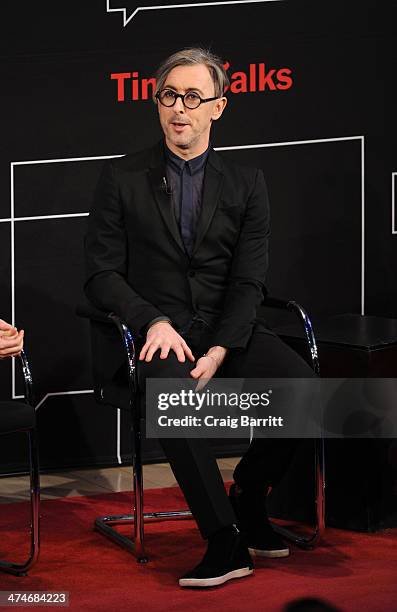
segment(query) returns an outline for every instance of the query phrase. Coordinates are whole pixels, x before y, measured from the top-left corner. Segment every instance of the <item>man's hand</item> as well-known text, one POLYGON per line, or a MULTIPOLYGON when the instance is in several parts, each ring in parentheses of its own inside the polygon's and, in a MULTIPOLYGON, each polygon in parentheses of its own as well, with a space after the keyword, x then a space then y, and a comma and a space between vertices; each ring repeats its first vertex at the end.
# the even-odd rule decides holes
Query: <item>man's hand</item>
POLYGON ((206 381, 213 377, 216 372, 223 362, 228 350, 224 347, 220 346, 214 346, 216 347, 211 347, 205 355, 198 359, 196 366, 190 373, 192 377, 199 380, 196 391, 198 391, 205 387, 206 381))
POLYGON ((0 359, 8 357, 14 357, 19 355, 23 348, 24 331, 22 330, 19 331, 13 326, 1 319, 0 320, 0 359))
POLYGON ((158 349, 161 349, 160 356, 161 359, 166 359, 171 349, 175 352, 179 362, 185 362, 185 356, 194 363, 195 359, 191 350, 183 338, 176 331, 168 321, 159 321, 151 326, 147 332, 146 341, 139 355, 139 359, 147 362, 151 361, 153 356, 158 349))

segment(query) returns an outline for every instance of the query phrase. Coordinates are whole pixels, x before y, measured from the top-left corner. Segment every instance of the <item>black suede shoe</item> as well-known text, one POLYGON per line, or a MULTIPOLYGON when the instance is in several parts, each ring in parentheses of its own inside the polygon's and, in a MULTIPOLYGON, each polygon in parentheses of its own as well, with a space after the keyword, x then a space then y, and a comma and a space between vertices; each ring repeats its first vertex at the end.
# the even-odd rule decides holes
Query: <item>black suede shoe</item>
POLYGON ((248 546, 248 550, 252 555, 270 558, 279 558, 288 556, 290 551, 288 547, 277 533, 273 529, 267 516, 266 507, 266 498, 264 494, 262 495, 247 493, 238 488, 236 484, 232 484, 229 491, 229 498, 238 519, 238 527, 248 546))
POLYGON ((253 564, 246 545, 243 540, 238 530, 235 526, 223 528, 208 539, 208 547, 201 563, 178 580, 181 587, 211 587, 221 585, 232 579, 244 577, 253 573, 253 564))

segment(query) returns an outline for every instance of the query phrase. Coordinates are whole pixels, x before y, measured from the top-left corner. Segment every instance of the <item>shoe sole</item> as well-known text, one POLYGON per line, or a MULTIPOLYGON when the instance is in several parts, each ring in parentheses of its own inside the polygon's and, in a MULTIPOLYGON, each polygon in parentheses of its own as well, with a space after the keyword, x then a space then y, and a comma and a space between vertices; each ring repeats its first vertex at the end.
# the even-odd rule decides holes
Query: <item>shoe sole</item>
POLYGON ((289 548, 284 549, 272 550, 265 550, 252 548, 248 548, 250 554, 254 556, 260 557, 271 558, 281 558, 289 556, 290 552, 289 548))
POLYGON ((179 579, 179 586, 184 587, 212 587, 221 585, 232 579, 245 577, 253 573, 254 570, 248 567, 244 567, 230 572, 222 576, 219 576, 211 578, 202 578, 198 579, 192 578, 183 578, 179 579))

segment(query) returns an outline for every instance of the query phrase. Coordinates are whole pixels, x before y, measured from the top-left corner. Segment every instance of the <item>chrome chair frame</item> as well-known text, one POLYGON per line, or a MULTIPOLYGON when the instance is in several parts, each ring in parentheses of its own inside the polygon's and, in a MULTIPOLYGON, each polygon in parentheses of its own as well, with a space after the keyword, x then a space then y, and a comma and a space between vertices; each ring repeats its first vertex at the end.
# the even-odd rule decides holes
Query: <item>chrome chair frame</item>
MULTIPOLYGON (((325 473, 324 438, 315 438, 314 445, 315 495, 315 525, 313 533, 308 536, 302 536, 284 527, 274 523, 272 525, 275 531, 298 546, 306 549, 310 549, 314 548, 321 538, 325 528, 325 473)), ((303 327, 310 353, 311 365, 316 376, 320 376, 320 366, 316 341, 311 320, 304 308, 294 300, 287 301, 267 296, 264 301, 264 306, 272 308, 287 310, 295 314, 298 318, 303 327)))
POLYGON ((122 547, 136 555, 138 563, 147 563, 149 559, 145 551, 144 534, 144 522, 149 521, 161 521, 183 519, 192 519, 191 511, 185 510, 154 512, 144 512, 144 501, 143 470, 141 452, 141 441, 142 437, 141 426, 141 413, 137 381, 135 344, 132 333, 124 322, 111 312, 107 316, 108 320, 115 324, 121 336, 127 359, 128 371, 128 379, 130 394, 130 405, 132 424, 132 456, 133 478, 133 514, 103 516, 96 518, 94 525, 95 529, 122 547), (134 531, 132 538, 120 534, 114 527, 118 525, 127 525, 133 525, 134 531))
MULTIPOLYGON (((39 513, 40 495, 40 485, 37 434, 35 428, 30 427, 25 430, 28 440, 29 465, 30 483, 30 510, 31 514, 30 537, 30 550, 29 555, 25 562, 21 563, 16 563, 4 560, 0 560, 0 571, 16 575, 27 575, 27 571, 35 564, 39 556, 40 546, 40 517, 39 513)), ((25 393, 25 402, 33 408, 33 391, 32 378, 29 364, 25 352, 21 351, 20 362, 23 376, 25 393)))
MULTIPOLYGON (((106 314, 89 307, 80 307, 76 310, 80 316, 96 319, 103 322, 108 321, 116 326, 120 334, 127 359, 130 396, 130 405, 132 424, 132 456, 133 478, 133 509, 131 514, 101 516, 96 518, 94 526, 96 530, 135 555, 139 563, 145 563, 149 560, 145 550, 144 524, 147 522, 186 519, 191 519, 193 514, 188 510, 167 511, 155 512, 144 512, 144 501, 143 470, 141 452, 141 413, 138 395, 135 346, 133 335, 126 324, 119 317, 112 313, 106 314), (114 528, 118 525, 133 525, 133 536, 129 537, 121 534, 114 528)), ((322 439, 315 441, 315 459, 316 481, 315 497, 316 511, 316 522, 314 533, 308 537, 301 536, 279 525, 273 524, 275 530, 298 546, 309 549, 314 547, 318 542, 324 530, 325 504, 324 451, 324 443, 322 439)), ((319 367, 318 352, 311 322, 307 313, 297 302, 281 300, 276 298, 266 297, 264 303, 268 307, 288 310, 295 313, 303 324, 307 341, 309 346, 312 365, 315 374, 319 375, 319 367)))

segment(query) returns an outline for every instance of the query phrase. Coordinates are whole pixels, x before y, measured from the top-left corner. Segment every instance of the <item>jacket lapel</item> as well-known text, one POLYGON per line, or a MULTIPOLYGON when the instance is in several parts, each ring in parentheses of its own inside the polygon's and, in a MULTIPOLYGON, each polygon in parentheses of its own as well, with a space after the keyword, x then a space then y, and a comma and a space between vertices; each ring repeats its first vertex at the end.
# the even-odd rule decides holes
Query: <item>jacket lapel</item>
POLYGON ((223 183, 224 177, 219 156, 211 149, 208 159, 204 178, 202 203, 201 212, 199 218, 195 242, 193 250, 193 256, 199 247, 207 231, 218 204, 220 194, 223 183))
POLYGON ((186 256, 186 253, 177 223, 175 217, 172 200, 171 196, 166 193, 164 182, 164 177, 166 177, 166 173, 162 141, 158 146, 153 149, 151 164, 149 171, 149 178, 154 197, 160 213, 165 223, 176 242, 186 256))

